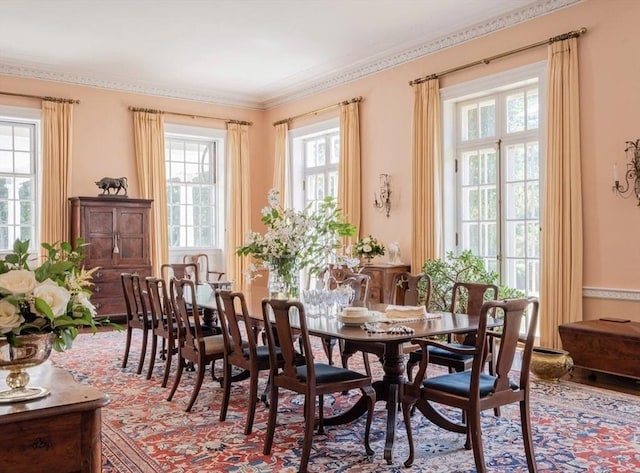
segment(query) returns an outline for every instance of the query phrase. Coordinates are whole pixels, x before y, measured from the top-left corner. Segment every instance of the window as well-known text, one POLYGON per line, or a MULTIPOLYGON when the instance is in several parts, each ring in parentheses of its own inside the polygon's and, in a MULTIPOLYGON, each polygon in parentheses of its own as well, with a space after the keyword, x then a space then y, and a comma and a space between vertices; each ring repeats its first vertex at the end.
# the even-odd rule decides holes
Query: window
POLYGON ((294 204, 295 208, 302 208, 310 204, 315 205, 327 196, 337 197, 338 189, 338 169, 340 154, 340 140, 338 120, 331 120, 310 127, 306 127, 291 131, 293 183, 302 182, 304 186, 291 186, 294 204))
POLYGON ((30 240, 31 250, 37 251, 39 247, 39 211, 38 198, 39 147, 40 125, 39 119, 29 117, 39 117, 39 111, 6 108, 0 110, 0 251, 11 250, 16 239, 30 240))
POLYGON ((169 251, 187 248, 213 249, 221 247, 223 240, 224 222, 223 175, 223 132, 216 132, 212 130, 166 124, 165 145, 169 237, 169 251))
POLYGON ((541 128, 540 71, 528 71, 529 77, 515 82, 507 76, 503 85, 450 101, 444 105, 449 111, 449 141, 445 140, 446 155, 454 162, 444 167, 450 169, 448 176, 455 184, 454 203, 445 207, 446 221, 455 222, 455 230, 445 237, 447 249, 458 253, 467 249, 484 259, 487 268, 498 272, 501 284, 521 290, 529 296, 539 296, 540 254, 540 230, 541 128))

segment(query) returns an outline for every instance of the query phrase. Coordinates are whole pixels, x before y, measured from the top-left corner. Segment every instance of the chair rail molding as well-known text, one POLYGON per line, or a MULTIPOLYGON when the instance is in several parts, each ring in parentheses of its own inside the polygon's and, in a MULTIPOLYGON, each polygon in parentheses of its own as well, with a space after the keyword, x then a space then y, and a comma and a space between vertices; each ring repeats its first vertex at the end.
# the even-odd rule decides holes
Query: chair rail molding
POLYGON ((610 288, 583 287, 583 297, 591 298, 610 299, 632 301, 640 301, 640 290, 616 289, 610 288))

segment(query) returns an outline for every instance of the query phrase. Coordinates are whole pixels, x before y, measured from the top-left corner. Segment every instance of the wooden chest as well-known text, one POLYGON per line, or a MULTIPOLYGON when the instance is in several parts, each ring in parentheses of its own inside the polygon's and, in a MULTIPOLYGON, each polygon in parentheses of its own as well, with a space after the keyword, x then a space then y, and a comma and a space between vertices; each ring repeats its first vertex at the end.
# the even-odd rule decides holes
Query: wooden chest
POLYGON ((568 351, 574 362, 574 366, 632 378, 640 379, 640 322, 623 321, 624 319, 605 319, 583 321, 559 325, 559 332, 564 349, 568 351))

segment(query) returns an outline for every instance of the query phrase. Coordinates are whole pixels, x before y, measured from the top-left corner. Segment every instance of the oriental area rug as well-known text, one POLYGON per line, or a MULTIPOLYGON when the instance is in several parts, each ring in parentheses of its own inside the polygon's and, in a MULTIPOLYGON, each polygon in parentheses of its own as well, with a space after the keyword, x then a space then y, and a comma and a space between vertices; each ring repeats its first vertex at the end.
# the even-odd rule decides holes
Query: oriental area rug
MULTIPOLYGON (((297 472, 303 437, 303 397, 282 390, 272 455, 262 453, 269 409, 259 402, 252 435, 243 435, 247 405, 248 381, 235 382, 226 422, 218 421, 222 390, 218 382, 207 376, 191 413, 184 412, 194 383, 194 372, 185 372, 173 402, 166 401, 170 389, 161 387, 163 363, 158 361, 151 379, 136 374, 141 339, 139 334, 134 335, 128 367, 121 369, 125 340, 124 331, 79 335, 72 349, 64 353, 52 353, 51 362, 70 371, 79 382, 93 385, 109 397, 110 402, 102 411, 103 473, 297 472)), ((533 434, 538 472, 632 473, 640 471, 640 397, 577 384, 569 381, 546 382, 533 379, 531 396, 533 434)), ((416 446, 416 461, 409 470, 402 465, 408 454, 405 425, 399 412, 392 464, 388 465, 383 457, 386 423, 385 405, 377 402, 371 438, 374 455, 367 458, 363 444, 365 417, 343 426, 325 428, 325 435, 314 435, 309 472, 435 472, 450 473, 475 472, 473 453, 464 449, 464 436, 445 431, 432 424, 419 414, 414 415, 412 422, 416 446)), ((488 472, 527 472, 517 405, 502 407, 502 415, 496 418, 491 410, 483 414, 483 439, 488 472)), ((330 415, 352 405, 360 394, 355 392, 325 397, 325 416, 330 415)), ((351 367, 358 369, 361 361, 354 355, 351 367)), ((267 376, 262 373, 259 390, 264 390, 267 376)), ((377 367, 373 377, 381 376, 380 364, 372 362, 377 367)), ((317 359, 322 359, 322 350, 318 342, 317 359)))

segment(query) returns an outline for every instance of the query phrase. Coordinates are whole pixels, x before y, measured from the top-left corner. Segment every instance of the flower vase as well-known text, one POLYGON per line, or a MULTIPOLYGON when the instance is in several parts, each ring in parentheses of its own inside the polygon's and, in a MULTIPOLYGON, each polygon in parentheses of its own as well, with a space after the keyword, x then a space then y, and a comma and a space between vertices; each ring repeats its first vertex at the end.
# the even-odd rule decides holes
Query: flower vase
POLYGON ((275 269, 270 269, 269 272, 268 288, 270 297, 276 299, 297 299, 299 295, 299 277, 296 271, 296 275, 286 275, 279 272, 275 269))
POLYGON ((9 370, 6 380, 8 390, 0 391, 0 403, 9 403, 37 399, 48 395, 50 391, 43 387, 27 387, 30 379, 26 369, 41 364, 49 358, 53 343, 54 334, 50 333, 40 334, 22 335, 15 337, 16 345, 11 345, 7 339, 0 339, 0 369, 9 370))

